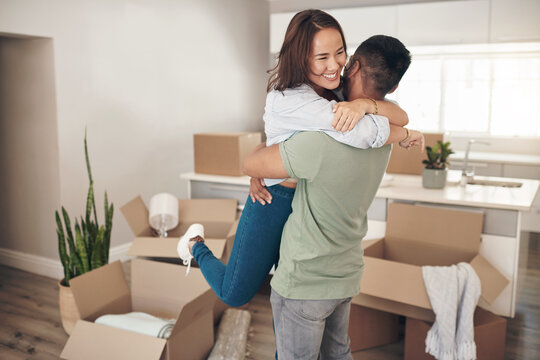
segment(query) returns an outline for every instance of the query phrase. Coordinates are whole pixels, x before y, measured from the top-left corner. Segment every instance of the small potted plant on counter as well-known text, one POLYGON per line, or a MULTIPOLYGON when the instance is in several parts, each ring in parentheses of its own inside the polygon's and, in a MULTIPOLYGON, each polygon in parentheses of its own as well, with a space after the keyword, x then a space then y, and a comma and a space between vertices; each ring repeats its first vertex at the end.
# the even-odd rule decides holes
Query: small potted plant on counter
POLYGON ((93 182, 87 148, 86 131, 85 132, 84 144, 86 163, 89 180, 89 188, 86 202, 85 217, 75 218, 74 231, 68 213, 62 205, 62 211, 63 225, 59 211, 55 213, 57 228, 59 255, 64 271, 64 279, 59 281, 59 304, 62 323, 66 333, 70 334, 80 316, 69 285, 70 279, 102 266, 108 263, 113 214, 114 210, 113 204, 108 204, 107 194, 105 191, 104 206, 104 224, 100 226, 98 222, 94 195, 93 182))
POLYGON ((448 159, 449 155, 454 153, 450 147, 450 142, 443 142, 439 139, 434 146, 427 146, 426 149, 427 159, 422 161, 425 166, 422 172, 422 184, 424 188, 437 189, 444 188, 447 177, 447 168, 449 164, 448 159))

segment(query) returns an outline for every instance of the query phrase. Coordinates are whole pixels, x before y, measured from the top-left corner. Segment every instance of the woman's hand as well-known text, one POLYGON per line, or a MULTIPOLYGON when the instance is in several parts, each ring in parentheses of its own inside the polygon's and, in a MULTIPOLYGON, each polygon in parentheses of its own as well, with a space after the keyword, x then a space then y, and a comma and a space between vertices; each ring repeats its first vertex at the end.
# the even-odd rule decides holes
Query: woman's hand
POLYGON ((404 141, 399 142, 399 145, 403 148, 407 149, 408 151, 411 147, 415 146, 419 146, 420 147, 422 152, 424 151, 425 144, 425 140, 424 136, 421 132, 414 130, 410 130, 410 134, 409 138, 404 141))
POLYGON ((253 202, 258 201, 261 205, 265 205, 267 201, 270 204, 272 200, 272 196, 266 188, 265 186, 264 179, 260 178, 250 178, 250 196, 253 202))
POLYGON ((366 113, 370 113, 371 108, 373 105, 372 101, 368 99, 357 99, 349 102, 346 101, 337 103, 334 107, 333 110, 335 114, 334 119, 332 123, 332 127, 338 131, 342 132, 351 131, 358 122, 366 113))

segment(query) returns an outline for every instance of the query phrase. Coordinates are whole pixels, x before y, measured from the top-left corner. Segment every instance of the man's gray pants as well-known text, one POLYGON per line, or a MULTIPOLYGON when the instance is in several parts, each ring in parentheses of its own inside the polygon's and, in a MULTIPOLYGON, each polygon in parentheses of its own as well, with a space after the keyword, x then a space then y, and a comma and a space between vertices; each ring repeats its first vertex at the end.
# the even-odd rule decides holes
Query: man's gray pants
POLYGON ((349 343, 348 330, 351 298, 330 300, 299 300, 284 298, 272 289, 270 299, 273 313, 278 360, 325 360, 329 359, 338 360, 352 360, 349 343))

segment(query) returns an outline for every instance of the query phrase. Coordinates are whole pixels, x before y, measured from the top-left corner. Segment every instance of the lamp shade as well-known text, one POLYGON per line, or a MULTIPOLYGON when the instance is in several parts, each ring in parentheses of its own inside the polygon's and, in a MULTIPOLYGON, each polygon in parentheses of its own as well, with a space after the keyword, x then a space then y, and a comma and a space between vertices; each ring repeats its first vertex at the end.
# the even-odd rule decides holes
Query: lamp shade
POLYGON ((150 201, 149 216, 149 222, 151 227, 159 232, 160 237, 167 237, 167 231, 174 228, 178 225, 178 200, 174 195, 167 193, 160 193, 153 196, 150 201))

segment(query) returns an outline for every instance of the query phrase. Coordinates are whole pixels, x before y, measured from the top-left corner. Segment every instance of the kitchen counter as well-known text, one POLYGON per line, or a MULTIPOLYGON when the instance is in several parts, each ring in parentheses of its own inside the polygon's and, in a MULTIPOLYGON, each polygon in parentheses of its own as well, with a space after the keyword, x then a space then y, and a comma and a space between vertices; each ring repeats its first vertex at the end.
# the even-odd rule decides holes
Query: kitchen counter
POLYGON ((403 175, 397 174, 385 175, 388 185, 380 187, 376 195, 377 198, 383 198, 392 199, 467 206, 525 211, 529 211, 540 186, 540 181, 536 180, 475 176, 479 180, 488 180, 518 182, 524 184, 518 188, 512 188, 497 186, 471 185, 459 186, 460 171, 450 171, 446 187, 442 189, 426 189, 422 187, 422 177, 417 175, 403 175))
MULTIPOLYGON (((423 189, 421 176, 415 175, 387 174, 383 180, 383 184, 376 193, 376 198, 429 202, 435 203, 479 207, 525 211, 529 211, 540 185, 540 181, 536 180, 475 176, 475 179, 520 182, 524 184, 518 188, 509 188, 497 186, 471 185, 459 186, 461 172, 450 170, 447 185, 444 189, 423 189)), ((212 183, 211 188, 215 190, 243 191, 247 197, 246 187, 249 187, 249 177, 245 176, 235 177, 191 173, 181 173, 180 178, 188 181, 191 186, 195 182, 212 183)), ((246 199, 242 194, 241 203, 246 199)))

